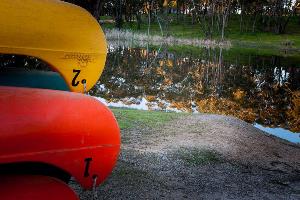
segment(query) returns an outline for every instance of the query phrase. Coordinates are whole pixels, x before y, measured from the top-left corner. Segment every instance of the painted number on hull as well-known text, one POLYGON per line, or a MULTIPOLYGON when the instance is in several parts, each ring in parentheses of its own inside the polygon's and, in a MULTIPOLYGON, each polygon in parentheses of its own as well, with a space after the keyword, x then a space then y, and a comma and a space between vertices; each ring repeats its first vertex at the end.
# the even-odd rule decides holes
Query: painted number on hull
MULTIPOLYGON (((80 83, 80 81, 77 80, 77 79, 81 72, 81 70, 79 70, 73 69, 73 73, 75 74, 72 80, 72 85, 73 87, 77 87, 80 83)), ((85 91, 86 89, 86 81, 87 83, 86 79, 83 79, 81 82, 84 86, 85 91)))
POLYGON ((89 177, 90 176, 89 171, 90 165, 92 161, 92 158, 86 158, 85 160, 85 164, 84 177, 89 177))
POLYGON ((78 86, 80 82, 78 81, 77 80, 78 77, 81 71, 82 70, 79 70, 73 69, 73 73, 75 74, 72 81, 72 86, 77 87, 78 86))

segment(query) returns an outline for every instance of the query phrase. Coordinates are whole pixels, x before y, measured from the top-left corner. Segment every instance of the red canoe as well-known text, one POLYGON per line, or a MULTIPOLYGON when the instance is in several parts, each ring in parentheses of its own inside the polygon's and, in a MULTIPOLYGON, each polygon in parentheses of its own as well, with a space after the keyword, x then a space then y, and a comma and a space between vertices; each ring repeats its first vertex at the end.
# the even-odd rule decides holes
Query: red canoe
POLYGON ((43 174, 35 173, 41 175, 45 175, 56 170, 65 175, 73 176, 85 189, 90 189, 93 184, 93 177, 98 177, 97 181, 97 185, 101 183, 111 172, 117 160, 120 148, 120 135, 119 128, 113 115, 109 109, 94 98, 80 94, 53 90, 7 87, 0 86, 0 165, 8 166, 5 170, 12 170, 11 174, 18 173, 17 170, 32 169, 36 168, 33 166, 45 165, 44 169, 48 169, 43 174))
POLYGON ((71 190, 66 183, 52 177, 41 176, 33 175, 10 175, 8 176, 1 176, 0 189, 0 196, 1 200, 79 200, 75 192, 71 190))

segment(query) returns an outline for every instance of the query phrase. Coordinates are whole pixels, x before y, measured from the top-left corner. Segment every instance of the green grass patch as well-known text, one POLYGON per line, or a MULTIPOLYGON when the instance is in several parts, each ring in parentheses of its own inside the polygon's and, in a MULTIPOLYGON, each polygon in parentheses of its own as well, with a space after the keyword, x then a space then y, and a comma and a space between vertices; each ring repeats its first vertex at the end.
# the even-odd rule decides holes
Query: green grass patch
MULTIPOLYGON (((297 17, 292 18, 287 28, 286 34, 277 34, 270 32, 263 32, 257 28, 253 33, 251 29, 246 32, 240 32, 239 23, 239 18, 233 15, 225 32, 226 39, 231 40, 235 46, 265 48, 281 48, 285 42, 289 41, 289 43, 293 44, 291 48, 295 48, 300 49, 300 28, 297 17)), ((164 35, 170 35, 179 38, 192 38, 203 39, 205 36, 200 25, 198 24, 191 24, 189 19, 181 20, 177 23, 173 22, 164 27, 164 35)), ((137 28, 137 22, 125 22, 122 29, 129 29, 133 31, 138 32, 147 33, 148 27, 146 17, 140 29, 137 28)), ((161 35, 161 32, 159 24, 156 21, 151 23, 150 30, 150 35, 161 35)), ((105 28, 113 28, 116 26, 111 23, 104 23, 102 26, 105 28)), ((220 40, 220 33, 215 32, 212 39, 220 40)))
POLYGON ((147 111, 131 109, 115 108, 110 109, 112 110, 116 117, 118 122, 121 129, 128 129, 133 128, 136 126, 144 126, 155 127, 161 125, 177 118, 184 115, 188 115, 189 114, 181 113, 170 112, 154 111, 147 111))
POLYGON ((100 20, 113 20, 115 19, 111 16, 102 16, 101 15, 100 20))
POLYGON ((183 160, 186 165, 191 166, 200 166, 202 165, 215 163, 220 161, 220 155, 217 153, 213 151, 204 149, 198 149, 194 148, 192 149, 182 148, 178 150, 177 154, 181 160, 183 160))

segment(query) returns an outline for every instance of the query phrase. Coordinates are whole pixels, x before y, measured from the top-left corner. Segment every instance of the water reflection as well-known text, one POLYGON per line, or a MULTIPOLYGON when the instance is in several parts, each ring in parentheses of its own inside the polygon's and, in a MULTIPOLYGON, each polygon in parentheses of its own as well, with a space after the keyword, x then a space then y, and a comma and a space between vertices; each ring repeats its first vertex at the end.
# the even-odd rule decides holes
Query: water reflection
POLYGON ((230 52, 226 50, 214 49, 202 49, 192 53, 176 53, 165 50, 158 52, 154 50, 147 51, 143 48, 111 47, 109 51, 107 66, 101 80, 91 92, 92 95, 103 98, 108 104, 113 103, 121 105, 134 106, 143 105, 143 109, 172 110, 187 112, 196 112, 232 115, 251 123, 257 123, 269 127, 280 127, 295 132, 300 132, 300 64, 292 59, 275 56, 261 56, 239 52, 230 52))
POLYGON ((294 143, 300 143, 300 134, 298 133, 292 133, 289 131, 282 128, 271 128, 265 127, 261 125, 257 124, 254 124, 255 127, 268 133, 284 139, 294 143))

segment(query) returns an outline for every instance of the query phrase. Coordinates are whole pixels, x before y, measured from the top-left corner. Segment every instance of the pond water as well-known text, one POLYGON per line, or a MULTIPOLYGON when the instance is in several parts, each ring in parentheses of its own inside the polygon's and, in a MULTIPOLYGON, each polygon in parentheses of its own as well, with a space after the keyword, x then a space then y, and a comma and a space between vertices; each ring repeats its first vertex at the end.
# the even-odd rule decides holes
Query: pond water
POLYGON ((133 48, 122 46, 110 46, 107 65, 101 79, 89 94, 98 97, 109 106, 134 108, 146 110, 160 110, 167 111, 222 114, 234 116, 252 124, 265 131, 296 143, 300 143, 300 56, 285 56, 263 55, 256 52, 237 49, 215 49, 199 48, 191 50, 162 47, 159 52, 156 48, 133 48))

